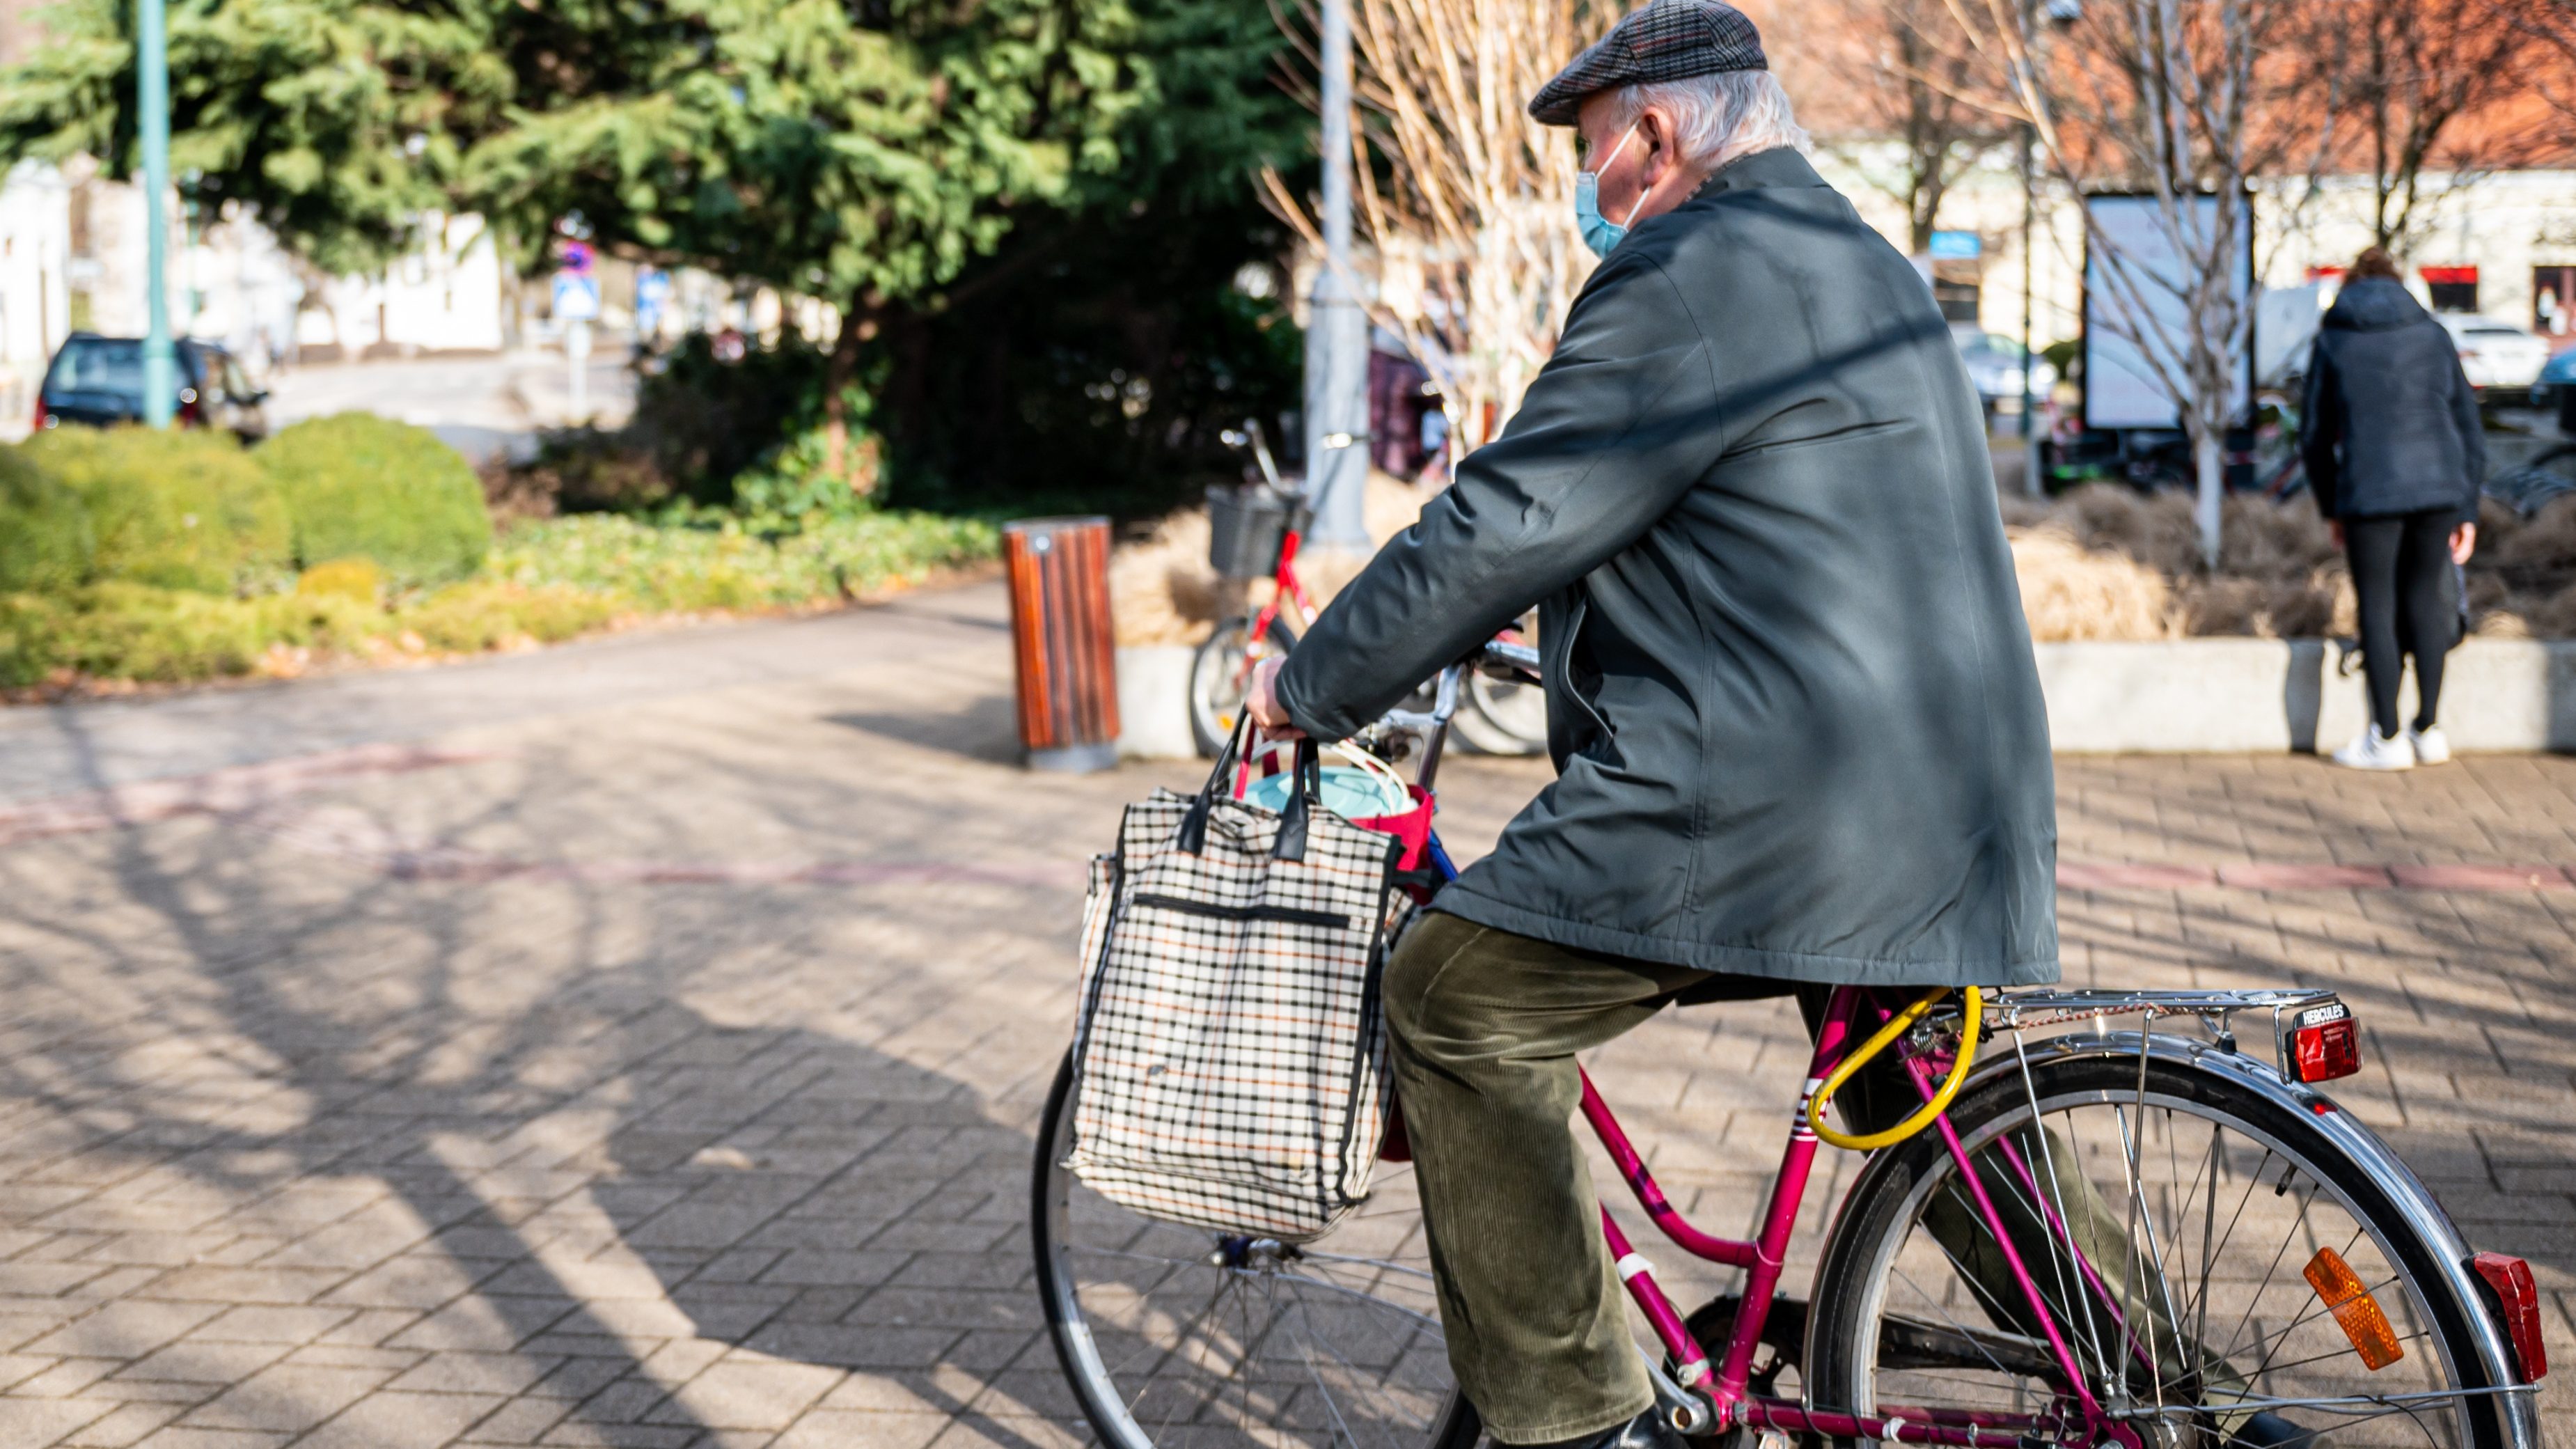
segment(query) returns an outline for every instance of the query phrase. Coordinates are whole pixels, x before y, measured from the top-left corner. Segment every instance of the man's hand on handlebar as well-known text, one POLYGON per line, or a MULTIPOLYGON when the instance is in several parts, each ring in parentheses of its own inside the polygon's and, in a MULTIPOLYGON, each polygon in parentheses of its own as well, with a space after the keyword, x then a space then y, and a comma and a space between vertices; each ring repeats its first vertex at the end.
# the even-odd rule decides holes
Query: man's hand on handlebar
POLYGON ((1272 738, 1286 740, 1304 739, 1303 733, 1292 724, 1287 713, 1276 700, 1274 682, 1285 661, 1280 657, 1264 658, 1256 664, 1247 689, 1245 705, 1255 724, 1272 738))

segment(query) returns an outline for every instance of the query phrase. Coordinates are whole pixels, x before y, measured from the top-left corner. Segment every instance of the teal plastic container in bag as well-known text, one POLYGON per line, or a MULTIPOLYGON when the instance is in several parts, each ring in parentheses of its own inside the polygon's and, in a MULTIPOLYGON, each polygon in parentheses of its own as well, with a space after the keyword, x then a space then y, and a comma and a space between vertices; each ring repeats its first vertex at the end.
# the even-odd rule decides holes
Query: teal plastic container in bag
MULTIPOLYGON (((1393 780, 1372 771, 1348 766, 1323 766, 1320 771, 1320 805, 1347 820, 1360 820, 1398 814, 1412 808, 1412 801, 1393 780)), ((1275 812, 1284 810, 1290 798, 1294 772, 1284 771, 1251 781, 1242 798, 1247 802, 1275 812)))

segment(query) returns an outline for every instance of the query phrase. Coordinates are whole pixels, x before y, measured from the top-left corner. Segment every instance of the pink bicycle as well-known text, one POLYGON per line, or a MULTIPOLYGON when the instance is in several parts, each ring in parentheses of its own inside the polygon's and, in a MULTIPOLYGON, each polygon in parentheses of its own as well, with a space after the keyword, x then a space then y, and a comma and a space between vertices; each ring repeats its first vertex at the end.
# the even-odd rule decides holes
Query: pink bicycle
MULTIPOLYGON (((1995 1449, 2418 1445, 2537 1449, 2541 1303, 2521 1260, 2472 1252, 2428 1188, 2319 1085, 2359 1069, 2359 1024, 2331 991, 1888 993, 1840 987, 1828 999, 1768 1202, 1750 1239, 1710 1235, 1677 1212, 1588 1077, 1581 1109, 1648 1222, 1682 1253, 1742 1271, 1739 1288, 1684 1314, 1605 1202, 1601 1227, 1646 1330, 1662 1410, 1686 1436, 1756 1449, 1869 1442, 1995 1449), (1815 1155, 1827 1143, 1869 1151, 1829 1230, 1806 1298, 1781 1295, 1781 1280, 1815 1155), (1832 1098, 1867 1064, 1908 1096, 1908 1119, 1874 1134, 1847 1133, 1829 1121, 1832 1098)), ((1329 1238, 1304 1247, 1165 1225, 1108 1204, 1061 1167, 1070 1128, 1069 1066, 1042 1118, 1032 1217, 1040 1293, 1055 1349, 1080 1408, 1103 1441, 1120 1449, 1235 1444, 1469 1449, 1483 1438, 1475 1413, 1451 1382, 1409 1165, 1383 1163, 1367 1204, 1329 1238)), ((1468 665, 1443 673, 1430 711, 1390 716, 1363 739, 1389 760, 1414 759, 1428 788, 1468 665)), ((1534 680, 1535 655, 1497 643, 1476 664, 1534 680)))

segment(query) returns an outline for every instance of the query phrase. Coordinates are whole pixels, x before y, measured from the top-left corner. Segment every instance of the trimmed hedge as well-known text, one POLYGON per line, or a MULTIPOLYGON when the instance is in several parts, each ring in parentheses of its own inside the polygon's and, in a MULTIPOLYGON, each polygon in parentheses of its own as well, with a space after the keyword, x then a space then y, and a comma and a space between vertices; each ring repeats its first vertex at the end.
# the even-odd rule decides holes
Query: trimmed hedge
POLYGON ((44 431, 22 447, 23 459, 79 500, 95 542, 87 578, 223 595, 275 579, 289 567, 290 533, 286 509, 266 475, 226 432, 113 428, 63 428, 44 431))
POLYGON ((76 493, 45 473, 16 448, 0 447, 0 592, 54 592, 78 586, 90 579, 95 559, 95 536, 87 513, 76 493))
POLYGON ((619 515, 585 514, 525 523, 505 536, 486 566, 487 576, 535 587, 556 584, 618 595, 649 611, 698 611, 802 605, 868 596, 916 584, 939 572, 992 559, 999 553, 999 529, 988 520, 888 511, 813 520, 804 531, 772 541, 734 527, 657 526, 619 515))
POLYGON ((371 558, 398 584, 416 586, 464 578, 479 566, 491 544, 492 528, 479 482, 465 459, 427 430, 365 413, 350 412, 295 423, 259 446, 254 455, 274 479, 293 522, 295 556, 305 567, 352 557, 371 558))
POLYGON ((256 672, 295 672, 307 661, 295 651, 342 658, 466 652, 567 639, 631 615, 717 609, 805 607, 896 589, 947 569, 991 559, 999 545, 990 522, 912 514, 869 514, 821 522, 804 534, 774 542, 734 529, 653 526, 617 516, 591 515, 523 526, 510 533, 479 576, 430 591, 387 598, 373 564, 351 558, 307 569, 293 590, 230 598, 115 582, 39 592, 0 591, 0 688, 92 680, 184 681, 256 672))

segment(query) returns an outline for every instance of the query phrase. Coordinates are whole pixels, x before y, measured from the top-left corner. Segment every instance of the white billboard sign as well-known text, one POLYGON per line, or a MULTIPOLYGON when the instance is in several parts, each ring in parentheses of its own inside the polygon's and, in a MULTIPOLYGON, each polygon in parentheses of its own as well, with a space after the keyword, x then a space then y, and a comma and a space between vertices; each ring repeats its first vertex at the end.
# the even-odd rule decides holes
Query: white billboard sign
MULTIPOLYGON (((2162 360, 2169 375, 2179 380, 2188 336, 2189 267, 2184 248, 2203 250, 2221 222, 2218 196, 2180 199, 2182 236, 2177 236, 2156 196, 2098 195, 2085 198, 2094 227, 2088 231, 2083 317, 2084 421, 2092 429, 2179 429, 2182 425, 2180 405, 2161 382, 2149 356, 2162 360)), ((2251 215, 2240 215, 2235 235, 2243 239, 2233 288, 2240 307, 2253 291, 2251 215)), ((2236 359, 2242 405, 2251 407, 2253 375, 2250 345, 2236 359)))

